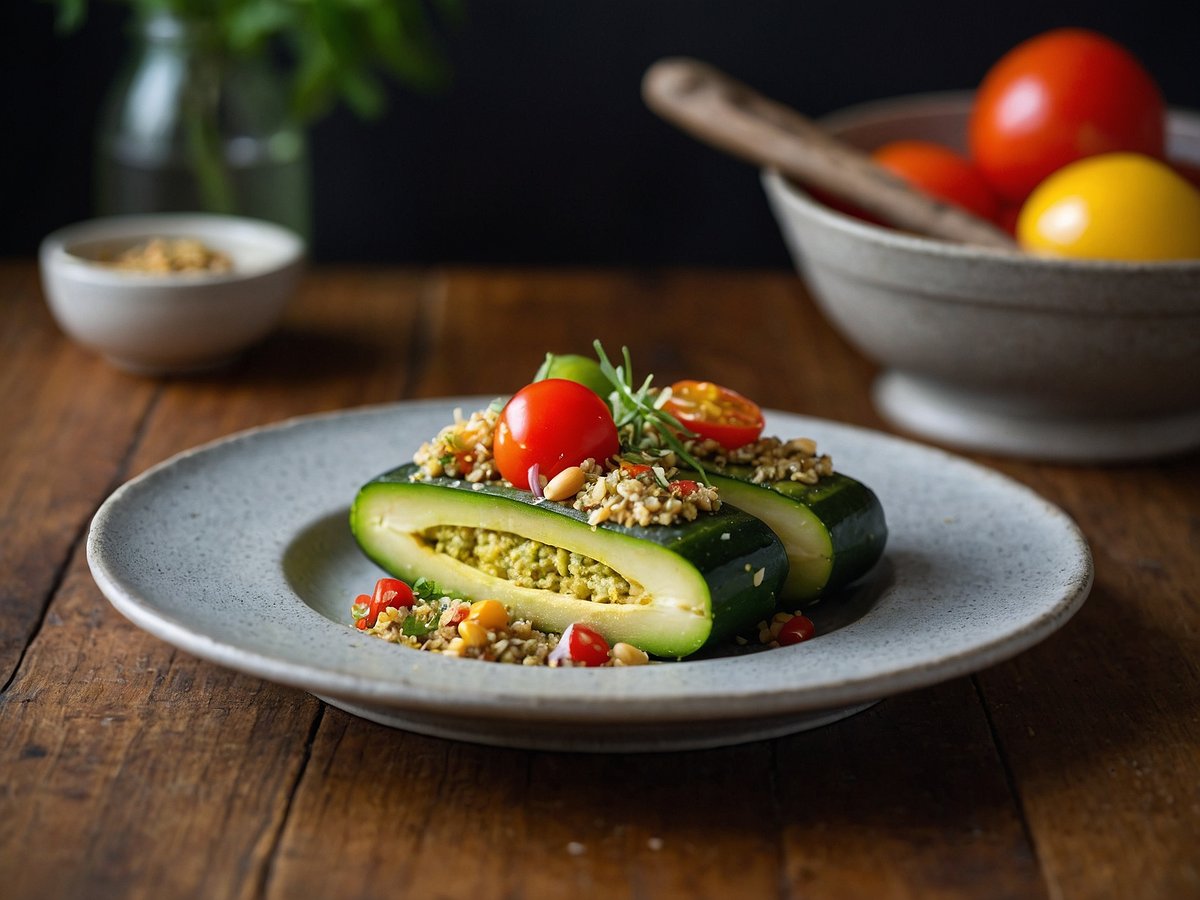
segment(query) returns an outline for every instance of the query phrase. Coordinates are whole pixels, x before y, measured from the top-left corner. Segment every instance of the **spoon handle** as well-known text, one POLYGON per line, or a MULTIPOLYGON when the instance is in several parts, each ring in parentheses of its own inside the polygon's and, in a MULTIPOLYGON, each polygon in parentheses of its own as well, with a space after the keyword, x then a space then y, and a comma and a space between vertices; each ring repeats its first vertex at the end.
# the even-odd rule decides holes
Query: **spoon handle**
POLYGON ((669 58, 653 64, 644 76, 642 89, 645 102, 659 116, 713 146, 758 165, 773 168, 798 181, 822 189, 902 229, 934 237, 989 247, 1015 249, 1013 238, 990 222, 918 191, 872 161, 867 154, 834 137, 799 112, 767 98, 705 63, 685 58, 669 58))

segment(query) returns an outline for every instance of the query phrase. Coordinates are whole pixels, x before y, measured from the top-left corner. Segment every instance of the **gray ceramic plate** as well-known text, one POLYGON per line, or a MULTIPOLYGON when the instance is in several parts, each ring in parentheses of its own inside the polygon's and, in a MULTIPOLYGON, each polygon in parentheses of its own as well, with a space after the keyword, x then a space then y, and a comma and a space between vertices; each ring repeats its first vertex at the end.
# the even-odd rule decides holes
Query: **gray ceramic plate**
POLYGON ((306 418, 233 436, 168 460, 121 487, 99 508, 88 538, 88 559, 98 586, 121 613, 156 636, 202 658, 312 693, 356 715, 411 731, 490 744, 561 750, 632 751, 709 747, 781 735, 834 721, 887 696, 980 669, 1026 649, 1061 626, 1085 600, 1092 582, 1091 553, 1076 526, 1062 511, 1006 477, 935 449, 862 429, 770 411, 767 433, 814 437, 839 469, 872 485, 885 507, 891 533, 885 559, 860 587, 812 609, 819 636, 801 645, 750 654, 620 669, 550 669, 495 665, 414 651, 364 636, 351 626, 350 602, 381 574, 358 552, 346 525, 349 505, 359 485, 408 458, 419 443, 449 421, 454 408, 480 409, 486 397, 391 405, 306 418))

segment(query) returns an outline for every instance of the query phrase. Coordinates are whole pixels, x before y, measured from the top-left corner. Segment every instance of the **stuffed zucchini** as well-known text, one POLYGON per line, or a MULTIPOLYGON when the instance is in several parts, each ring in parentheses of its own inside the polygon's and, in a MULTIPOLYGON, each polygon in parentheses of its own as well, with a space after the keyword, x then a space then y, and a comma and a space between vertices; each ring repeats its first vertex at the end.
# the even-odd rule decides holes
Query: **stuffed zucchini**
POLYGON ((454 420, 417 450, 412 461, 363 485, 351 507, 351 529, 364 553, 395 578, 380 579, 372 596, 359 595, 351 608, 355 626, 371 635, 426 651, 529 665, 640 665, 653 656, 679 659, 728 637, 772 647, 813 638, 816 626, 795 606, 863 576, 881 557, 887 532, 879 501, 868 487, 836 471, 811 439, 762 437, 763 411, 750 400, 711 382, 681 381, 661 390, 633 380, 628 350, 615 367, 596 343, 597 360, 549 355, 535 379, 508 399, 454 420))
POLYGON ((591 626, 611 642, 625 641, 657 657, 680 658, 771 617, 787 570, 787 553, 772 530, 753 516, 728 506, 676 524, 627 525, 606 521, 589 525, 589 514, 566 504, 545 500, 501 482, 474 482, 448 477, 422 477, 416 465, 406 465, 372 480, 359 491, 351 511, 351 528, 364 553, 384 569, 402 579, 428 578, 468 599, 495 598, 540 629, 560 632, 577 621, 591 626))
POLYGON ((868 572, 882 556, 887 537, 887 527, 882 507, 873 491, 853 478, 839 473, 823 476, 814 484, 785 480, 755 484, 744 467, 732 467, 719 474, 709 471, 708 478, 727 502, 762 520, 779 536, 787 553, 790 568, 780 596, 785 602, 800 603, 848 585, 868 572))

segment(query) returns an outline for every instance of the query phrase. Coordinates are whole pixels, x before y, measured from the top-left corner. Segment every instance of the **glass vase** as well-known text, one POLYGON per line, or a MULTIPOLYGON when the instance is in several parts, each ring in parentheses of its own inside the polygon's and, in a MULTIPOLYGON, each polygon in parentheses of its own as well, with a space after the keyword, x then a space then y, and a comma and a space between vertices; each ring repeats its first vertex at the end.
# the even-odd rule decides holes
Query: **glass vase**
POLYGON ((278 222, 309 238, 311 213, 309 162, 305 133, 289 116, 286 88, 270 60, 263 56, 233 56, 223 50, 210 23, 159 12, 139 21, 135 27, 136 44, 131 58, 110 91, 100 118, 97 142, 97 205, 100 215, 182 211, 201 211, 242 215, 278 222))

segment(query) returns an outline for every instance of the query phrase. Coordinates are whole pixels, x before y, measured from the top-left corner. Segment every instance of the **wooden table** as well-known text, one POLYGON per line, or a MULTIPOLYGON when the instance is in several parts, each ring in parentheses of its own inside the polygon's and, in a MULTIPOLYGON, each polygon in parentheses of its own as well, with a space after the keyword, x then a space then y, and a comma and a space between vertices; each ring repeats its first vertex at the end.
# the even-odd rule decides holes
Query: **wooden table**
POLYGON ((975 898, 1200 897, 1200 471, 1197 457, 1141 467, 1075 468, 984 459, 1064 507, 1080 523, 1094 550, 1097 576, 1091 599, 1066 627, 1036 648, 976 675, 893 698, 841 723, 783 739, 703 752, 633 756, 560 754, 487 748, 402 733, 351 717, 309 696, 194 659, 132 626, 109 606, 88 575, 83 544, 92 512, 118 484, 177 451, 241 429, 302 414, 407 398, 512 391, 526 380, 547 348, 585 351, 594 336, 614 347, 628 341, 641 368, 665 382, 698 374, 738 387, 767 405, 883 429, 867 398, 873 370, 824 325, 796 278, 786 273, 323 269, 312 272, 281 330, 231 372, 184 380, 152 380, 122 374, 59 335, 43 304, 33 264, 0 263, 0 597, 0 897, 82 897, 758 897, 975 898))

